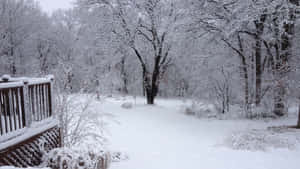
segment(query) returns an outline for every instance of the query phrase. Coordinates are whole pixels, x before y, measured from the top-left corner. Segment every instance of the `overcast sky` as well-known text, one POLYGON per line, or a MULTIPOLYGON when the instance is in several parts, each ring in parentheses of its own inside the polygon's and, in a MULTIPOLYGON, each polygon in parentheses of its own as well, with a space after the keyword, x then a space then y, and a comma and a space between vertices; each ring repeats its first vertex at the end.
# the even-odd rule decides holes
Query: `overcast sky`
POLYGON ((72 2, 75 0, 36 0, 39 1, 40 5, 42 6, 43 10, 50 14, 55 10, 60 9, 67 9, 72 7, 72 2))

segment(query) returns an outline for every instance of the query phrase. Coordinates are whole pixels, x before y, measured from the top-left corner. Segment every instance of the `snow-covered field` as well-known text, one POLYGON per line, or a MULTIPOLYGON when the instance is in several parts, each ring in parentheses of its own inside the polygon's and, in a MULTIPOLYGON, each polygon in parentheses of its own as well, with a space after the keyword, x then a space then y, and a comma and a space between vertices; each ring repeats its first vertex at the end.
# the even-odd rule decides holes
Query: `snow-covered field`
POLYGON ((253 121, 247 120, 228 120, 206 119, 200 119, 181 113, 182 106, 188 104, 180 100, 164 99, 158 99, 155 106, 151 106, 145 105, 145 100, 139 97, 136 102, 132 97, 121 98, 106 98, 101 106, 100 110, 114 115, 118 123, 112 123, 109 127, 110 135, 109 139, 110 143, 108 146, 113 151, 120 151, 127 154, 128 159, 121 162, 112 164, 111 169, 218 169, 299 169, 299 159, 300 155, 299 142, 299 131, 294 131, 270 132, 266 127, 296 124, 296 117, 292 116, 284 119, 269 121, 257 120, 253 121), (294 143, 294 145, 288 145, 278 146, 278 144, 270 145, 274 137, 276 141, 288 140, 287 143, 294 143), (130 102, 134 104, 132 108, 125 108, 120 105, 130 102), (251 143, 252 137, 248 136, 253 131, 255 140, 251 143), (255 131, 260 131, 265 134, 256 135, 255 131), (233 140, 239 143, 228 143, 228 140, 233 140), (234 147, 235 144, 239 144, 242 148, 234 147), (240 145, 244 143, 243 136, 245 136, 245 145, 240 145), (234 133, 246 133, 241 135, 234 133), (254 145, 259 144, 258 148, 254 145), (281 133, 280 137, 276 136, 281 133), (263 146, 262 150, 259 146, 263 146), (251 149, 252 145, 255 148, 251 149))
MULTIPOLYGON (((155 106, 146 105, 144 98, 125 97, 117 96, 100 99, 101 101, 91 100, 92 108, 97 113, 108 113, 112 115, 108 124, 107 129, 109 131, 107 147, 112 153, 114 157, 120 157, 121 161, 112 163, 110 169, 287 169, 299 169, 300 145, 300 131, 293 129, 274 127, 275 126, 291 125, 296 124, 296 114, 294 113, 285 118, 276 120, 248 120, 244 119, 220 120, 213 118, 198 118, 194 116, 189 116, 183 113, 184 107, 191 105, 191 101, 185 101, 178 99, 157 99, 155 106)), ((77 100, 87 100, 85 95, 79 95, 77 100)))

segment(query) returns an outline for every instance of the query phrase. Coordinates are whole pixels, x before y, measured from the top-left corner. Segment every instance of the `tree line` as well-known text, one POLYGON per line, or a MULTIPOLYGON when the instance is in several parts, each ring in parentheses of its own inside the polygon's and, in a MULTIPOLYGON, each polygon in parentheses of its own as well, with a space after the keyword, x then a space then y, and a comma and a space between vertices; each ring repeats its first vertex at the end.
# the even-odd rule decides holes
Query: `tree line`
POLYGON ((290 102, 296 102, 300 97, 299 86, 299 42, 299 0, 224 0, 189 0, 185 1, 175 0, 171 1, 167 0, 77 0, 73 9, 56 11, 50 16, 43 12, 36 1, 30 0, 0 0, 0 73, 15 76, 29 75, 33 76, 49 74, 56 75, 59 88, 64 91, 77 92, 119 93, 146 96, 147 104, 154 104, 156 96, 171 97, 189 97, 209 100, 215 103, 221 113, 229 113, 232 105, 241 105, 247 117, 253 117, 258 113, 267 113, 277 116, 282 116, 286 114, 290 102))

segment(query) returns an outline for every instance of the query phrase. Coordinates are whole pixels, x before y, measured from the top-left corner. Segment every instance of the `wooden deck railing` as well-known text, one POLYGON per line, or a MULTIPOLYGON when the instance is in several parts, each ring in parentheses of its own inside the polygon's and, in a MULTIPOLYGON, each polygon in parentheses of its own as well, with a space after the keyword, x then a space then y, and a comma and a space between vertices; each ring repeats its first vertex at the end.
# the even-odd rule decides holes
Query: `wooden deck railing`
POLYGON ((24 78, 14 79, 8 79, 0 81, 0 134, 2 135, 21 129, 30 125, 34 121, 40 121, 48 118, 52 116, 52 101, 51 90, 53 78, 51 75, 49 78, 31 79, 24 78))
POLYGON ((35 121, 40 121, 49 117, 51 117, 52 113, 51 91, 51 82, 41 82, 43 83, 30 84, 29 87, 29 111, 32 112, 34 122, 35 121))
POLYGON ((0 131, 1 135, 2 135, 9 132, 23 128, 26 126, 25 116, 24 101, 24 89, 23 84, 19 83, 5 83, 5 86, 1 84, 0 85, 0 118, 1 116, 0 123, 1 128, 0 131))
POLYGON ((3 76, 0 80, 0 166, 31 167, 40 165, 44 154, 55 148, 61 147, 62 143, 61 131, 58 120, 53 117, 52 87, 53 81, 53 76, 49 76, 46 78, 11 78, 8 76, 3 76))

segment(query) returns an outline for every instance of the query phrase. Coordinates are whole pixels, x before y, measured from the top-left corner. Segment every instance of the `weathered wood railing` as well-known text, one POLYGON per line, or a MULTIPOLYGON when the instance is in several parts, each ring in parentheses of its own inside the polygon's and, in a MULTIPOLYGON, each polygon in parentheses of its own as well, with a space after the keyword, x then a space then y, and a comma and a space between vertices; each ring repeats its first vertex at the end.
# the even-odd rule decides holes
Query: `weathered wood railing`
POLYGON ((44 119, 48 118, 52 116, 52 111, 51 92, 51 81, 42 82, 34 83, 29 84, 28 88, 29 102, 29 111, 32 112, 34 122, 35 121, 40 121, 44 119))
POLYGON ((24 128, 26 125, 25 115, 24 100, 24 87, 22 83, 3 83, 5 84, 0 84, 0 118, 1 116, 0 123, 1 128, 0 131, 1 135, 20 129, 24 128))
POLYGON ((42 161, 44 153, 61 146, 61 131, 57 121, 53 116, 52 88, 53 80, 53 76, 49 76, 46 78, 10 78, 6 76, 1 78, 0 79, 0 166, 11 165, 18 167, 26 167, 39 165, 42 161))
POLYGON ((51 85, 53 78, 49 76, 49 78, 37 79, 32 79, 30 80, 25 78, 19 79, 13 79, 5 81, 5 80, 0 82, 0 118, 0 127, 1 125, 0 134, 2 135, 18 130, 30 125, 33 121, 40 121, 44 119, 48 118, 52 116, 52 106, 51 85))

